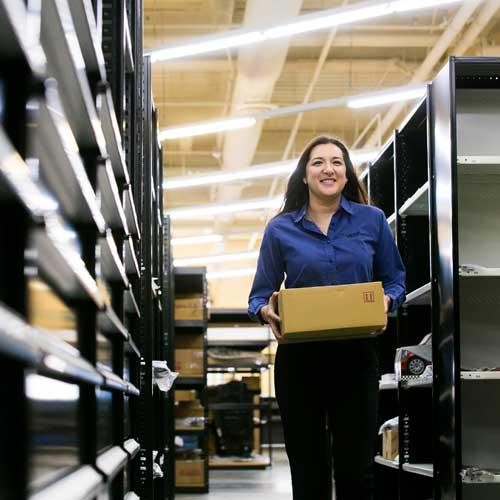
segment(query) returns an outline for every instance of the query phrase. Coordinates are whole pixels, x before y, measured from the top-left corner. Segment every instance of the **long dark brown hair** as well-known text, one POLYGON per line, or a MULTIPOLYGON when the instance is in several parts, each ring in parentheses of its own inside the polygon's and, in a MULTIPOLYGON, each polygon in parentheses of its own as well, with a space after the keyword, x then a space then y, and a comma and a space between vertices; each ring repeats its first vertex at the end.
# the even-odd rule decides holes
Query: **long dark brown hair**
POLYGON ((366 190, 363 184, 359 181, 350 157, 347 147, 341 142, 333 137, 325 136, 318 136, 311 141, 306 147, 299 158, 297 166, 289 179, 285 195, 285 199, 283 207, 278 215, 294 211, 302 208, 309 199, 309 195, 308 186, 302 181, 306 176, 306 166, 310 159, 311 152, 317 145, 326 144, 332 144, 338 147, 342 152, 346 170, 347 183, 342 194, 346 199, 363 204, 368 204, 368 198, 366 190))

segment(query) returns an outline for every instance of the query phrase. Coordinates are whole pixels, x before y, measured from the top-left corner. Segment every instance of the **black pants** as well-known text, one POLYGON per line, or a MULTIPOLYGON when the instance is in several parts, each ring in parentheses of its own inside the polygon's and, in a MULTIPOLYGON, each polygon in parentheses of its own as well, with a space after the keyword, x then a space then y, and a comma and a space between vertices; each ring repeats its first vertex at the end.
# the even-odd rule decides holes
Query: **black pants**
POLYGON ((331 500, 331 466, 333 460, 336 500, 371 500, 373 496, 373 464, 375 449, 378 403, 378 361, 373 340, 353 340, 279 345, 275 365, 275 388, 283 424, 286 450, 290 463, 294 500, 331 500))

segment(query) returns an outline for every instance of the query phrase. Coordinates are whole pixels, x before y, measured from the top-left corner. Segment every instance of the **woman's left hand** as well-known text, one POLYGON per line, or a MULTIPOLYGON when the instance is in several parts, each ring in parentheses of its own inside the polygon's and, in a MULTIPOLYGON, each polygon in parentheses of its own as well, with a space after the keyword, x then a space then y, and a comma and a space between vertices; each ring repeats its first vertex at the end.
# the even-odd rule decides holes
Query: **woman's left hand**
POLYGON ((384 301, 385 313, 388 314, 392 304, 392 299, 388 295, 384 295, 384 301))

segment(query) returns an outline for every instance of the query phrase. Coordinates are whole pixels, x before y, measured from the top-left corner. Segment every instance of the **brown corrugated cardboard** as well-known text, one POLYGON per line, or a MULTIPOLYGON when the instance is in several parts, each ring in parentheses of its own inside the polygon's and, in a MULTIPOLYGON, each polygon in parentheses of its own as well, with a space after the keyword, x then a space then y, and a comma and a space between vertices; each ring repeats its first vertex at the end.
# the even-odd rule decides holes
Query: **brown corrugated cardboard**
POLYGON ((203 376, 204 370, 203 355, 203 351, 198 349, 176 349, 175 354, 175 370, 180 373, 180 377, 187 376, 203 376))
POLYGON ((177 487, 188 486, 205 486, 205 479, 204 460, 176 460, 175 467, 175 484, 177 487))
POLYGON ((196 398, 196 391, 194 390, 175 390, 175 401, 178 402, 183 402, 194 401, 196 398))
POLYGON ((183 296, 177 296, 175 300, 175 312, 174 316, 176 320, 204 320, 205 317, 204 312, 204 301, 203 296, 199 295, 187 295, 183 296))
POLYGON ((174 412, 175 412, 175 418, 202 417, 204 417, 205 408, 201 406, 200 402, 197 398, 195 401, 184 402, 180 402, 176 404, 174 412))
POLYGON ((396 429, 390 429, 384 430, 383 435, 383 444, 382 448, 383 458, 390 460, 394 460, 394 458, 398 455, 399 451, 399 431, 396 427, 396 429))
POLYGON ((281 290, 279 294, 279 312, 281 319, 281 329, 285 343, 336 339, 366 338, 374 336, 376 332, 386 325, 386 315, 384 311, 384 293, 380 282, 367 283, 346 285, 289 289, 281 290))

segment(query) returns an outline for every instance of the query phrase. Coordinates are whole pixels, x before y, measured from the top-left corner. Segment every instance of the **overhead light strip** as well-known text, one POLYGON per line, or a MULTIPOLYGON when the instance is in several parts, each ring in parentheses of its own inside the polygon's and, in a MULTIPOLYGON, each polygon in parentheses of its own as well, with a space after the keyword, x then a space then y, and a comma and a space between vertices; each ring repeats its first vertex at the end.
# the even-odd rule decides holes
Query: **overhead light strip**
POLYGON ((229 31, 222 35, 218 34, 198 37, 189 42, 177 45, 165 45, 146 51, 144 55, 150 55, 152 63, 214 52, 282 38, 322 30, 366 20, 379 18, 398 13, 413 11, 453 4, 463 0, 394 0, 392 1, 379 1, 359 2, 354 4, 332 9, 326 9, 314 13, 298 16, 281 25, 266 26, 256 29, 247 29, 243 28, 229 31))
POLYGON ((263 120, 278 117, 292 115, 315 110, 345 106, 360 107, 373 104, 362 104, 366 102, 375 102, 379 104, 401 100, 415 99, 414 95, 424 95, 426 87, 426 84, 410 85, 388 88, 381 91, 367 92, 349 96, 345 96, 302 104, 268 110, 241 117, 236 117, 223 120, 211 120, 184 125, 177 127, 168 127, 159 132, 160 140, 169 140, 230 130, 236 128, 243 128, 253 126, 257 120, 263 120))

